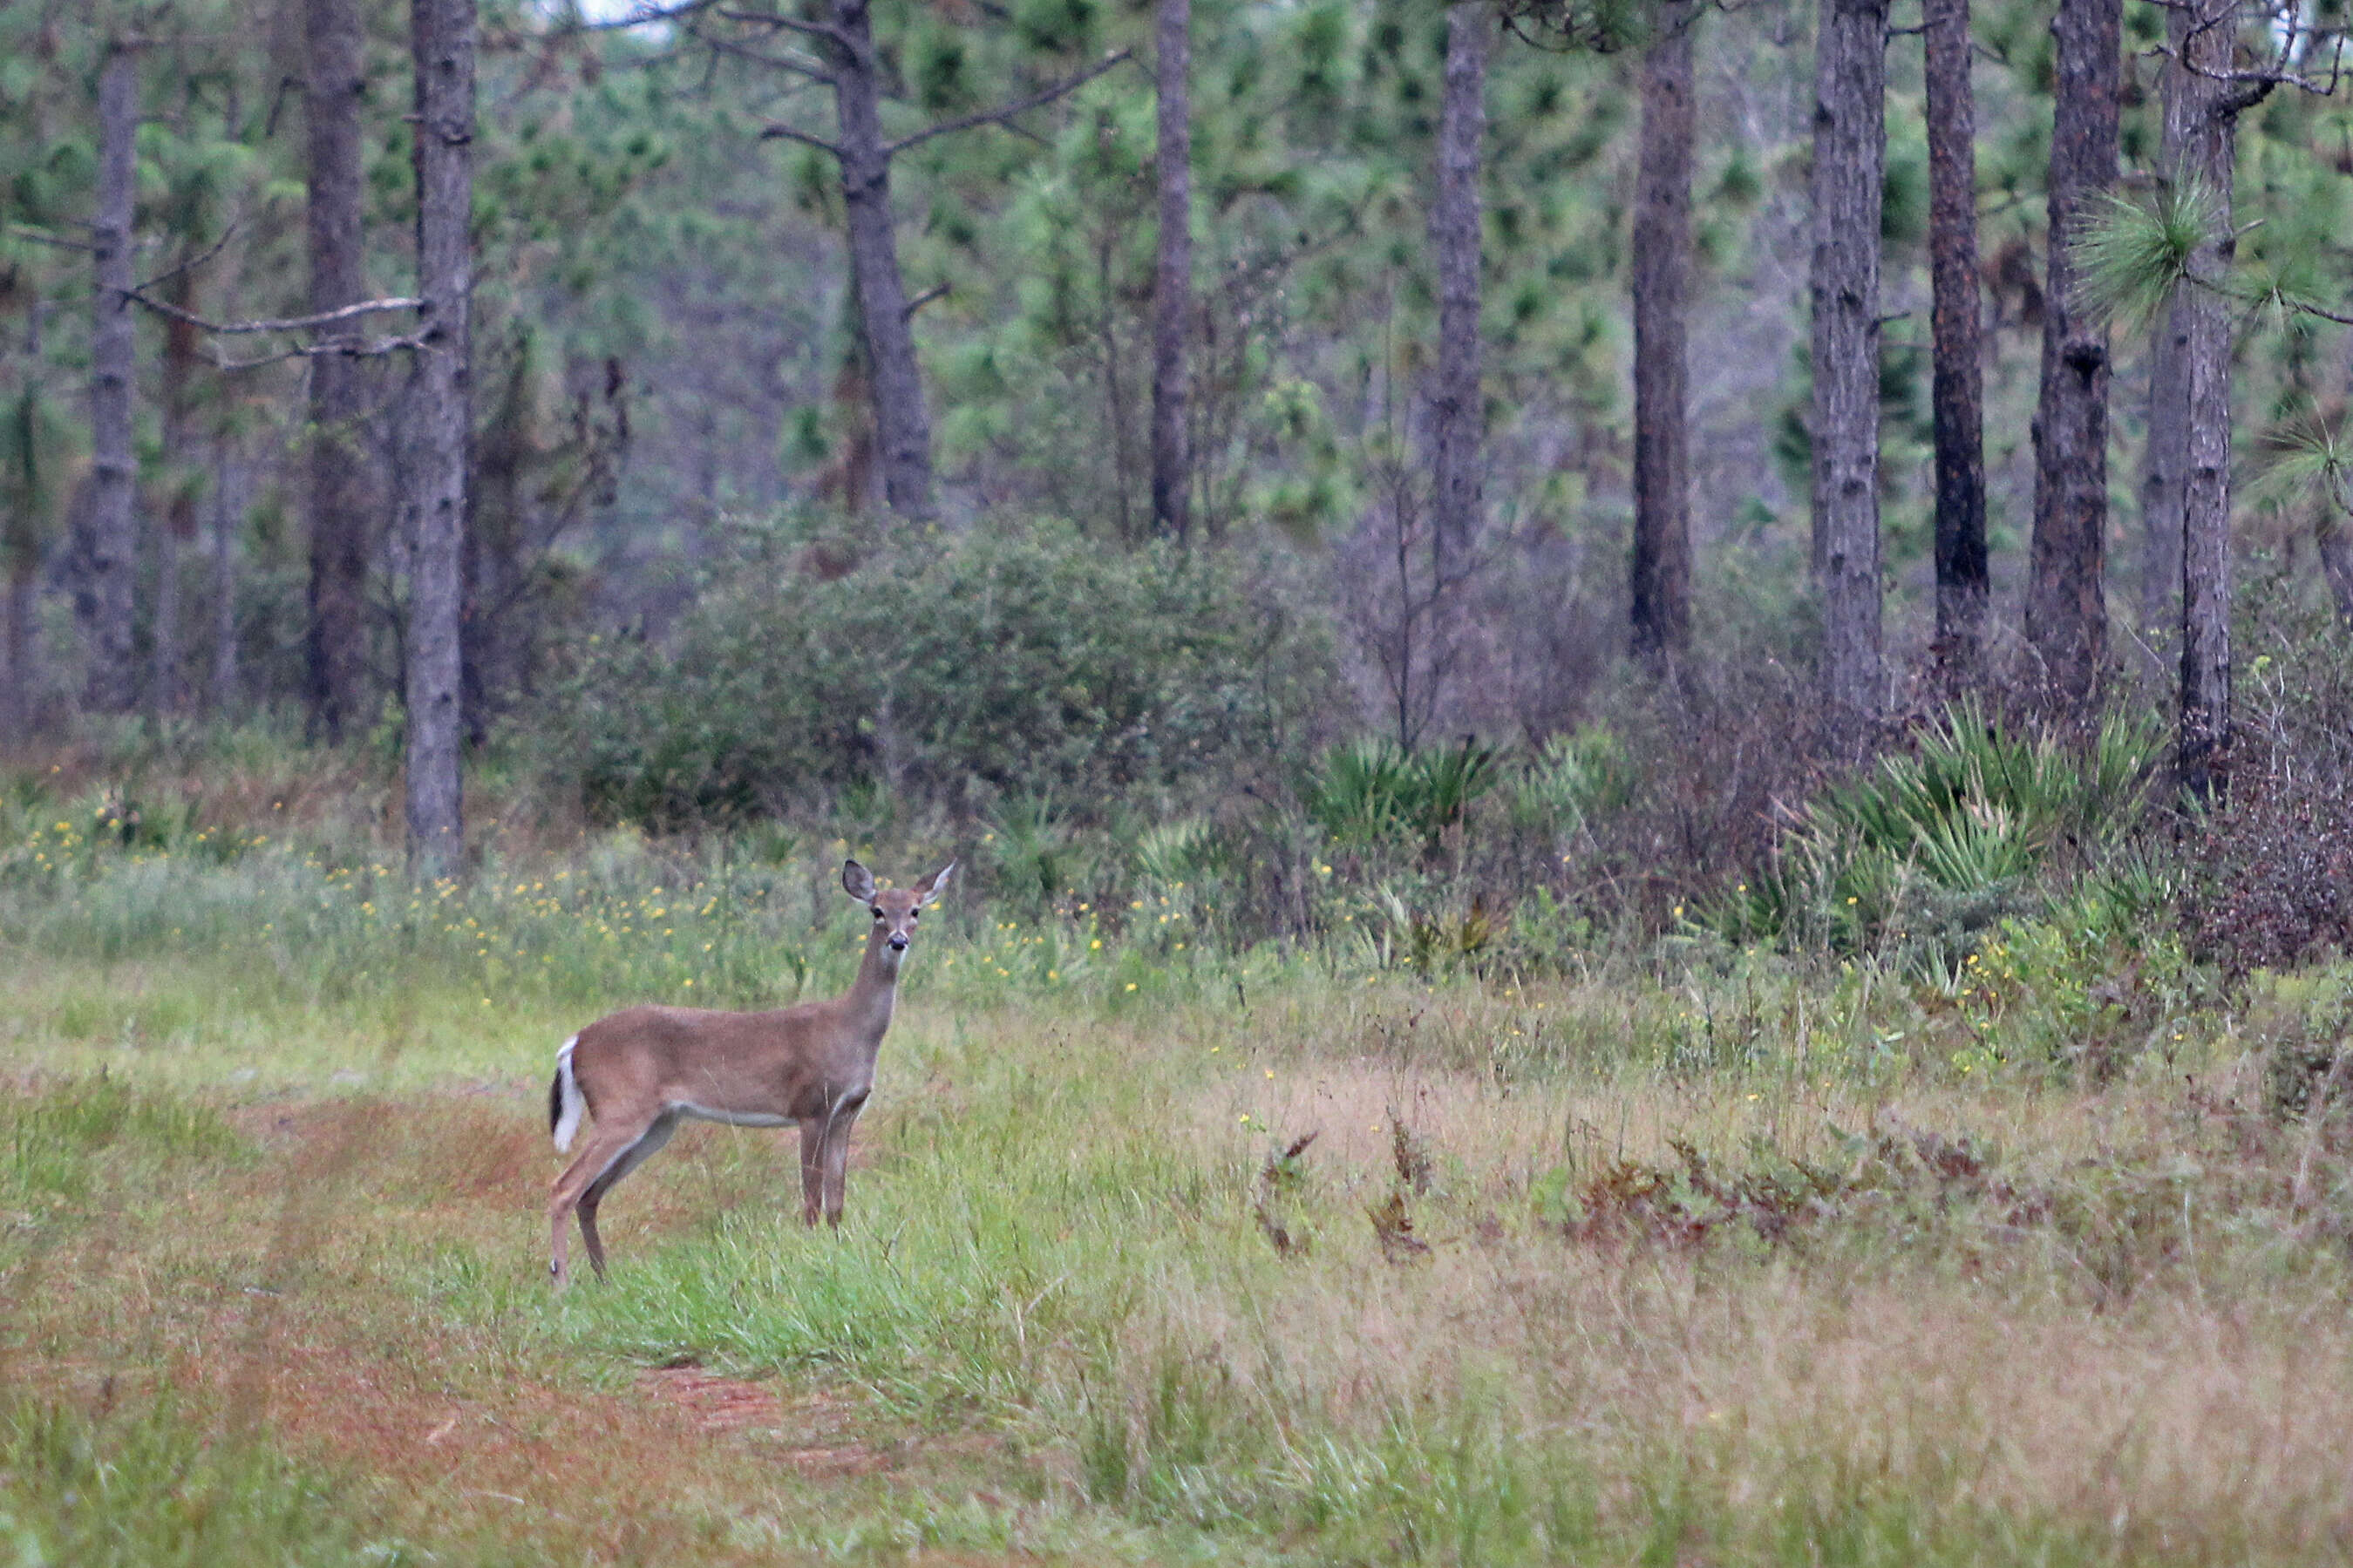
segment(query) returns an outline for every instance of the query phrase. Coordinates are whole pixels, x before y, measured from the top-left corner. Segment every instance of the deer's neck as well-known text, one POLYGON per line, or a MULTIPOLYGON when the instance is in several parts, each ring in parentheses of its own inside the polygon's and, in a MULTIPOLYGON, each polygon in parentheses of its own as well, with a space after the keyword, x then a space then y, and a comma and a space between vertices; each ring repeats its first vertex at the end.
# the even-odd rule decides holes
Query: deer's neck
POLYGON ((891 949, 881 929, 870 933, 858 975, 845 999, 847 1016, 860 1040, 871 1048, 878 1047, 891 1023, 903 953, 891 949))

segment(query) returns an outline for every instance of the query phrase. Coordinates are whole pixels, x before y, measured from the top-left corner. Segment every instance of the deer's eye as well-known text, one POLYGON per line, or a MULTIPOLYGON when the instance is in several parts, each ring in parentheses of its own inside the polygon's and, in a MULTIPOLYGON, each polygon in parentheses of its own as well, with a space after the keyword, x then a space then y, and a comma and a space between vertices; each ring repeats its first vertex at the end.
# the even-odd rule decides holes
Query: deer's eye
POLYGON ((910 910, 908 918, 912 921, 919 919, 920 913, 920 910, 910 910))
POLYGON ((875 919, 880 920, 883 918, 883 910, 878 906, 872 908, 871 912, 875 919))

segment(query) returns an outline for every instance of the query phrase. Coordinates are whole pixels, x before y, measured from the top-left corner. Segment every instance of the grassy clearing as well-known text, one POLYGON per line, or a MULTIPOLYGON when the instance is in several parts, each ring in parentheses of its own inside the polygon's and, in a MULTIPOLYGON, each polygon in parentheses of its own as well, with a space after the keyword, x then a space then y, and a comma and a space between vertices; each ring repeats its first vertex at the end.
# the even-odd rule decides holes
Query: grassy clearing
POLYGON ((615 1280, 554 1300, 543 1285, 544 1077, 555 1041, 609 1005, 653 997, 754 1005, 839 984, 854 955, 847 900, 814 895, 830 864, 690 861, 618 841, 420 895, 300 842, 220 857, 108 853, 0 879, 0 1534, 33 1560, 192 1561, 1166 1560, 1484 1563, 2307 1563, 2353 1555, 2353 1490, 2340 1457, 2353 1397, 2348 1303, 2353 1154, 2329 1073, 2346 1016, 2346 975, 2316 971, 2227 1014, 2183 984, 2108 1003, 2064 929, 1992 927, 1949 975, 1802 964, 1693 941, 1683 961, 1566 979, 1415 980, 1357 953, 1207 951, 1149 908, 1018 925, 968 909, 925 931, 856 1149, 847 1226, 812 1236, 794 1220, 790 1146, 777 1134, 691 1128, 607 1206, 615 1280))

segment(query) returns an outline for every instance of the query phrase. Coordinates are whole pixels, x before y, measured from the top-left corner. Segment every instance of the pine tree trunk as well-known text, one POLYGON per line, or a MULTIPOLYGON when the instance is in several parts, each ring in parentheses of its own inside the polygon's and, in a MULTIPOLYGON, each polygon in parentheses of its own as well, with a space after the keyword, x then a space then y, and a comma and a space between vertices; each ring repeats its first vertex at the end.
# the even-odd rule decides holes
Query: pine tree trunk
POLYGON ((1933 307, 1932 413, 1935 453, 1935 538, 1937 657, 1947 670, 1972 680, 1981 672, 1982 637, 1989 592, 1982 426, 1982 346, 1975 173, 1971 31, 1969 0, 1926 0, 1924 45, 1930 195, 1929 250, 1933 307))
POLYGON ((87 701, 100 712, 128 712, 138 700, 133 584, 138 558, 133 415, 135 339, 130 292, 134 284, 132 229, 135 195, 135 142, 138 121, 138 66, 135 47, 119 42, 109 44, 98 82, 99 136, 96 205, 92 226, 96 278, 91 346, 91 422, 93 490, 86 553, 90 577, 93 644, 87 701))
POLYGON ((486 735, 490 715, 512 700, 521 684, 522 663, 516 621, 528 612, 521 604, 527 524, 527 474, 534 452, 532 406, 535 349, 526 337, 514 342, 502 384, 480 434, 473 455, 467 572, 470 600, 467 615, 469 683, 465 698, 476 743, 486 735))
POLYGON ((2197 22, 2187 31, 2180 160, 2174 177, 2203 186, 2215 205, 2215 226, 2188 258, 2188 273, 2205 286, 2189 283, 2178 288, 2175 309, 2183 317, 2184 405, 2188 434, 2182 490, 2182 629, 2178 764, 2183 787, 2202 798, 2221 794, 2232 735, 2231 376, 2231 304, 2222 292, 2235 249, 2232 230, 2236 119, 2226 100, 2234 38, 2225 0, 2196 0, 2197 22))
POLYGON ((424 349, 418 353, 408 398, 413 445, 406 509, 410 532, 410 592, 406 639, 407 838, 411 871, 419 878, 454 875, 460 867, 463 841, 460 770, 462 565, 470 424, 470 146, 475 127, 475 0, 412 0, 412 48, 416 87, 418 290, 424 349))
POLYGON ((1634 531, 1630 578, 1630 647, 1635 657, 1665 663, 1687 651, 1690 628, 1690 561, 1686 317, 1692 258, 1690 212, 1694 121, 1694 8, 1689 0, 1667 0, 1654 13, 1655 32, 1641 64, 1641 113, 1631 265, 1634 337, 1634 531))
POLYGON ((2337 616, 2348 629, 2353 629, 2353 528, 2348 528, 2333 501, 2326 503, 2316 526, 2316 545, 2337 616))
MULTIPOLYGON (((168 321, 164 326, 160 401, 164 467, 168 477, 164 507, 151 530, 156 562, 146 708, 158 720, 177 712, 183 705, 181 575, 184 554, 195 535, 195 485, 191 430, 195 416, 193 377, 198 364, 197 329, 182 321, 168 321)), ((169 304, 197 315, 199 268, 187 266, 162 286, 169 304)))
POLYGON ((1813 562, 1822 605, 1824 695, 1833 726, 1852 736, 1877 718, 1883 701, 1881 548, 1877 485, 1880 242, 1884 156, 1884 47, 1888 0, 1820 0, 1811 183, 1812 446, 1813 562))
POLYGON ((1485 120, 1483 99, 1490 30, 1496 25, 1483 0, 1461 0, 1450 8, 1438 152, 1437 192, 1430 221, 1440 291, 1438 363, 1430 417, 1433 452, 1433 558, 1439 592, 1458 582, 1469 568, 1481 519, 1483 415, 1480 321, 1482 240, 1480 182, 1485 120))
POLYGON ((2025 619, 2027 638, 2040 658, 2042 677, 2066 703, 2079 708, 2092 700, 2099 685, 2106 643, 2104 563, 2107 490, 2107 419, 2111 359, 2105 319, 2097 311, 2078 310, 2071 244, 2116 176, 2122 0, 2061 0, 2052 28, 2057 42, 2054 119, 2048 181, 2048 270, 2039 405, 2033 426, 2037 458, 2034 525, 2025 619))
POLYGON ((931 434, 905 290, 898 258, 889 183, 889 156, 880 125, 881 68, 873 40, 870 0, 833 0, 831 20, 845 40, 833 50, 839 154, 849 231, 852 279, 869 351, 875 422, 881 451, 885 497, 892 510, 905 520, 922 520, 934 513, 931 434))
POLYGON ((35 656, 40 556, 30 528, 10 554, 5 637, 7 689, 0 697, 5 705, 0 715, 6 724, 10 742, 28 739, 37 717, 38 681, 35 656))
POLYGON ((2149 404, 2140 489, 2143 531, 2140 579, 2140 622, 2145 638, 2169 640, 2179 629, 2181 583, 2183 478, 2188 463, 2188 414, 2185 360, 2189 321, 2178 298, 2159 312, 2152 327, 2149 357, 2149 404))
MULTIPOLYGON (((331 742, 365 724, 364 594, 374 510, 360 426, 364 406, 364 374, 358 362, 316 356, 308 362, 310 439, 306 503, 310 571, 306 659, 307 692, 313 727, 331 742)), ((367 298, 363 221, 364 184, 362 107, 365 89, 364 27, 358 0, 306 0, 308 79, 306 97, 308 163, 306 213, 310 309, 321 312, 367 298)))
POLYGON ((180 656, 180 542, 174 529, 166 523, 151 530, 156 566, 150 639, 150 663, 146 691, 146 711, 159 720, 169 716, 179 707, 178 669, 180 656))
POLYGON ((216 717, 232 712, 236 705, 238 680, 236 559, 236 542, 243 510, 241 496, 233 495, 234 469, 226 441, 216 446, 213 521, 213 555, 210 590, 213 608, 212 649, 206 701, 210 712, 216 717))
POLYGON ((1154 354, 1152 433, 1152 506, 1155 530, 1184 541, 1190 533, 1187 340, 1191 311, 1189 37, 1191 0, 1156 0, 1157 186, 1158 226, 1154 301, 1154 354))
MULTIPOLYGON (((2141 636, 2153 655, 2179 631, 2180 612, 2183 483, 2188 465, 2188 415, 2185 353, 2189 323, 2178 297, 2160 310, 2151 328, 2147 423, 2139 489, 2143 532, 2139 590, 2141 636)), ((2189 124, 2194 111, 2194 89, 2178 60, 2189 23, 2182 10, 2166 12, 2168 42, 2175 55, 2159 62, 2162 121, 2158 176, 2168 184, 2178 176, 2189 124)))

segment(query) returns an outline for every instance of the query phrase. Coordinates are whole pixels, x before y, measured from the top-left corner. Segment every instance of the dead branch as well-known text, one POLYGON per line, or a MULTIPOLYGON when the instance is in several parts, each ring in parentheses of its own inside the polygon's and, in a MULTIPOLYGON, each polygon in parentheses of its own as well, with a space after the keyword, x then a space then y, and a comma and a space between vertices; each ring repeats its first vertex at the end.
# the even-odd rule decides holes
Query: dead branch
MULTIPOLYGON (((2325 79, 2313 77, 2290 67, 2300 39, 2322 39, 2325 30, 2303 26, 2291 15, 2279 33, 2276 52, 2271 64, 2250 68, 2216 69, 2187 59, 2185 51, 2168 44, 2157 44, 2150 52, 2173 60, 2189 73, 2207 80, 2239 86, 2240 90, 2217 100, 2209 110, 2221 118, 2233 118, 2258 105, 2279 86, 2289 86, 2312 96, 2331 97, 2343 78, 2342 58, 2345 38, 2341 32, 2328 38, 2331 58, 2325 79)), ((2162 8, 2186 11, 2190 16, 2189 35, 2193 37, 2221 26, 2237 25, 2238 9, 2231 4, 2211 11, 2200 0, 2151 0, 2162 8)))
POLYGON ((10 224, 7 230, 12 236, 39 244, 85 253, 94 253, 97 247, 93 244, 50 233, 45 230, 23 224, 10 224))
POLYGON ((1018 102, 944 121, 887 144, 882 151, 886 159, 934 137, 991 124, 1004 124, 1015 116, 1059 99, 1130 58, 1132 51, 1124 47, 1110 54, 1093 65, 1018 102))
POLYGON ((784 139, 812 147, 827 153, 839 160, 844 157, 843 149, 837 143, 782 123, 774 123, 762 128, 759 140, 784 139))
MULTIPOLYGON (((157 313, 216 334, 227 335, 295 331, 328 326, 365 315, 398 310, 421 309, 427 301, 410 298, 392 298, 364 301, 304 317, 216 323, 178 307, 149 297, 136 287, 125 296, 157 313)), ((320 352, 339 352, 331 348, 320 352)))
POLYGON ((224 374, 248 371, 297 358, 329 357, 362 358, 384 356, 405 351, 432 352, 431 332, 382 338, 371 341, 343 340, 290 347, 279 353, 247 360, 231 360, 224 357, 216 350, 207 355, 207 363, 216 370, 224 374))
POLYGON ((719 0, 684 0, 684 3, 668 5, 646 5, 637 7, 622 17, 599 21, 579 20, 566 28, 566 32, 596 32, 618 30, 685 19, 716 5, 719 0))
POLYGON ((833 25, 782 16, 723 10, 717 14, 727 19, 743 23, 763 25, 824 38, 857 55, 863 54, 858 40, 848 31, 833 25))
POLYGON ((219 255, 235 237, 244 218, 241 213, 231 220, 217 241, 202 251, 187 258, 163 272, 135 285, 132 292, 134 296, 196 268, 219 255))
POLYGON ((692 36, 715 52, 799 76, 828 86, 836 85, 836 75, 814 61, 771 54, 698 30, 692 36))

